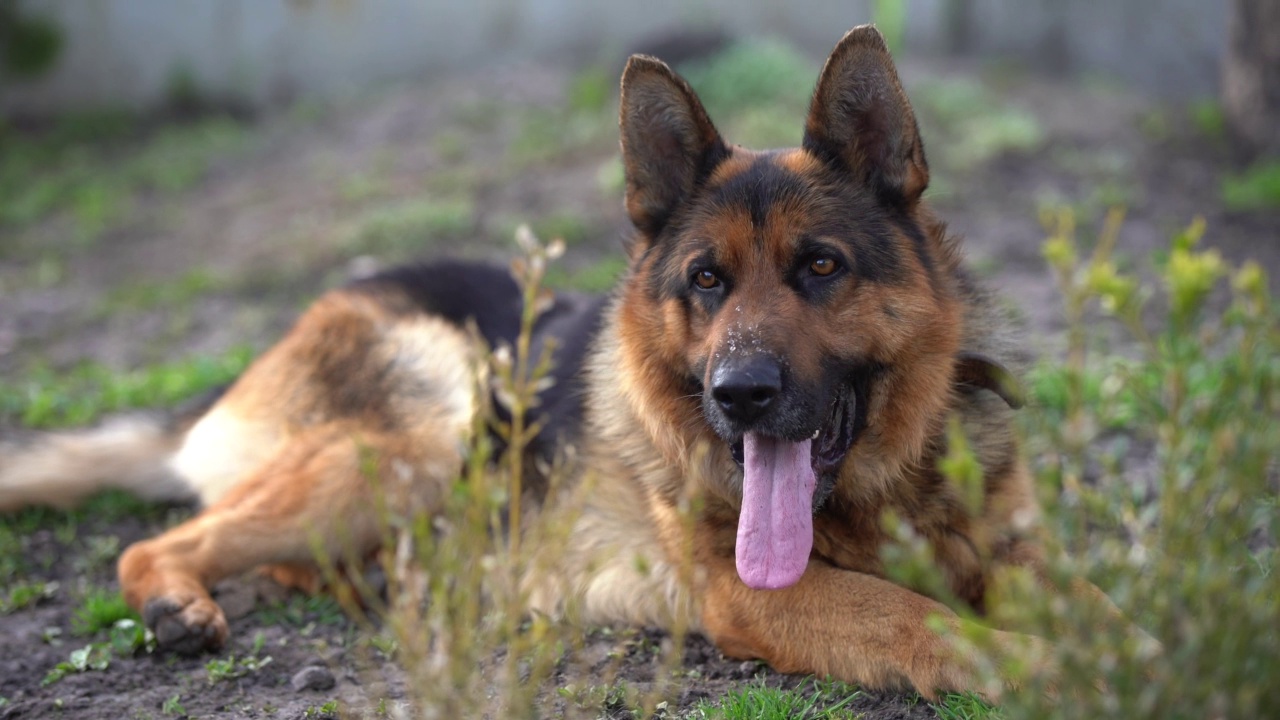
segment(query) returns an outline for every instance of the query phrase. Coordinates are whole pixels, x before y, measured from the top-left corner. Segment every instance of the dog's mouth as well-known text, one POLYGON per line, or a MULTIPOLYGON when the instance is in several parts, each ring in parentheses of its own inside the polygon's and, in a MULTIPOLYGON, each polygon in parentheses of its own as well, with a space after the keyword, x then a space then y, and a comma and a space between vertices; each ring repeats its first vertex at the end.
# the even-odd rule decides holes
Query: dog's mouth
MULTIPOLYGON (((813 472, 819 480, 828 479, 834 482, 834 477, 838 472, 855 439, 857 395, 851 388, 844 388, 832 401, 826 418, 810 439, 812 443, 810 455, 813 472)), ((745 463, 745 435, 729 444, 733 459, 742 467, 745 463)), ((814 511, 820 507, 823 497, 815 498, 814 511)))
POLYGON ((823 422, 811 437, 798 441, 748 431, 731 445, 733 456, 743 467, 742 509, 739 517, 736 547, 736 563, 739 576, 749 587, 759 589, 780 589, 798 582, 806 568, 813 541, 813 515, 833 489, 840 468, 858 435, 858 394, 850 387, 843 387, 834 399, 823 422))

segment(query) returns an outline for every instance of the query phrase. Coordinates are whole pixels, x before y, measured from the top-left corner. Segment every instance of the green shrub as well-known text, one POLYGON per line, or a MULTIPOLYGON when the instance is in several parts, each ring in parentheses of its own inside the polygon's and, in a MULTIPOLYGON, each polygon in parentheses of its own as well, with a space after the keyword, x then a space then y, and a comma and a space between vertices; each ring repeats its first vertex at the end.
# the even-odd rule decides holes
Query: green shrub
POLYGON ((1071 217, 1059 217, 1045 249, 1067 301, 1070 340, 1057 409, 1029 421, 1028 447, 1046 495, 1047 524, 1061 544, 1051 573, 1063 586, 1046 594, 1012 582, 994 620, 1055 639, 1056 693, 1048 693, 1050 678, 1027 675, 1027 691, 1009 694, 1003 708, 1009 717, 1058 718, 1139 717, 1280 717, 1280 573, 1276 573, 1277 465, 1280 446, 1280 324, 1264 271, 1252 261, 1233 269, 1214 251, 1196 248, 1205 226, 1199 221, 1175 237, 1169 250, 1156 259, 1158 289, 1117 270, 1110 257, 1120 224, 1113 214, 1092 257, 1080 259, 1071 217), (1117 430, 1106 409, 1092 403, 1090 373, 1099 340, 1086 331, 1096 311, 1112 318, 1127 332, 1121 346, 1127 358, 1114 383, 1130 411, 1123 430, 1132 442, 1151 446, 1150 460, 1131 468, 1122 455, 1097 463, 1098 447, 1117 430), (1161 644, 1162 650, 1085 603, 1061 600, 1069 577, 1085 577, 1106 591, 1125 615, 1161 644))

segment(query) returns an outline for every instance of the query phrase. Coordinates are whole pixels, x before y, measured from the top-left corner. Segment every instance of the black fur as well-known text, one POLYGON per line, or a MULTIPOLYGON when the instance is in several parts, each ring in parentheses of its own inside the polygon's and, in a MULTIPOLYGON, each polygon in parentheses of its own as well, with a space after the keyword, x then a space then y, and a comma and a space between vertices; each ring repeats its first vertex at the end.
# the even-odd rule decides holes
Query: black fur
MULTIPOLYGON (((441 261, 393 268, 353 284, 352 289, 378 290, 397 287, 413 303, 401 311, 431 313, 463 328, 472 322, 490 347, 515 344, 520 328, 523 299, 521 288, 509 271, 501 266, 456 260, 441 261)), ((540 395, 535 419, 544 425, 529 449, 549 459, 560 444, 575 437, 582 417, 583 388, 581 380, 581 369, 590 345, 600 326, 607 298, 574 293, 556 293, 552 306, 538 317, 533 330, 531 353, 535 361, 550 342, 553 349, 550 374, 555 383, 540 395)), ((501 405, 495 403, 501 418, 509 419, 501 405)))

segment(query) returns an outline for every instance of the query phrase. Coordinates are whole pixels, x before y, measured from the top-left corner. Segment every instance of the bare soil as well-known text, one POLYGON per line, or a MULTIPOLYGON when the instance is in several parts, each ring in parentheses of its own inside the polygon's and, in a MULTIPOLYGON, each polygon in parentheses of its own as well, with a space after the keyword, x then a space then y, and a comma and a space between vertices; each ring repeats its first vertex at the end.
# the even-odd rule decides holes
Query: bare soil
MULTIPOLYGON (((87 246, 65 242, 68 219, 55 218, 23 231, 20 252, 0 252, 0 375, 16 379, 36 360, 61 368, 87 357, 123 369, 160 360, 216 353, 246 341, 261 349, 285 327, 308 298, 371 265, 448 252, 499 259, 508 252, 512 222, 571 215, 582 232, 571 244, 569 266, 577 269, 618 254, 626 229, 618 191, 599 179, 616 146, 609 140, 522 164, 509 159, 528 114, 563 104, 571 72, 557 67, 523 66, 502 68, 428 84, 383 88, 306 117, 297 112, 261 118, 250 129, 249 148, 218 159, 198 186, 175 194, 140 196, 127 219, 87 246), (462 226, 411 247, 395 244, 370 257, 349 239, 365 237, 354 223, 373 205, 453 196, 465 192, 470 206, 462 226), (112 303, 122 289, 172 282, 197 267, 219 281, 180 306, 112 303), (53 258, 61 269, 53 282, 32 281, 37 263, 53 258), (358 181, 363 177, 376 186, 366 199, 358 181)), ((1021 314, 1036 351, 1054 353, 1061 328, 1058 293, 1040 255, 1038 209, 1049 197, 1086 206, 1097 186, 1108 181, 1123 186, 1129 208, 1120 250, 1137 265, 1198 213, 1209 222, 1206 242, 1234 261, 1254 257, 1273 273, 1280 269, 1280 212, 1228 212, 1218 197, 1219 178, 1237 168, 1226 144, 1198 133, 1179 110, 1157 106, 1133 89, 1088 88, 1036 78, 1004 77, 996 85, 999 99, 1033 113, 1046 135, 1035 151, 1002 154, 947 177, 947 193, 933 200, 954 231, 965 236, 972 262, 1021 314), (1170 118, 1167 133, 1141 129, 1153 112, 1170 118)), ((108 669, 73 674, 45 687, 40 680, 86 639, 72 636, 75 589, 87 582, 115 588, 112 562, 89 562, 95 538, 118 537, 120 549, 174 521, 184 510, 144 517, 89 519, 70 538, 42 528, 23 540, 29 578, 60 583, 52 598, 0 618, 0 717, 109 719, 159 717, 297 718, 321 716, 320 706, 336 698, 349 713, 373 713, 382 699, 392 708, 407 695, 394 663, 371 650, 354 624, 254 577, 223 583, 217 595, 232 619, 232 643, 222 655, 251 656, 256 638, 270 663, 237 679, 209 682, 205 657, 187 658, 156 654, 114 659, 108 669), (312 665, 324 668, 336 684, 327 690, 294 690, 290 679, 312 665)), ((804 683, 755 664, 726 660, 705 639, 691 638, 669 707, 682 710, 758 678, 776 686, 804 683)), ((655 632, 592 634, 586 656, 622 658, 609 671, 642 691, 653 680, 655 632)), ((912 694, 865 693, 850 706, 870 719, 933 717, 935 712, 912 694)), ((905 64, 906 79, 979 77, 978 70, 922 60, 905 64)), ((622 716, 623 708, 605 707, 604 714, 622 716)))

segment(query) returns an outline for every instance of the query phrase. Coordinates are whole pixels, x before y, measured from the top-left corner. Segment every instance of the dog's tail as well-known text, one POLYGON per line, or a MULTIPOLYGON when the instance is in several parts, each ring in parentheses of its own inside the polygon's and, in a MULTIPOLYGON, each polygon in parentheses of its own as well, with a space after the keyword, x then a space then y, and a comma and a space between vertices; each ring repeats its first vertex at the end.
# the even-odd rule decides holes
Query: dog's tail
POLYGON ((146 499, 161 501, 184 501, 197 497, 193 487, 169 467, 168 459, 177 452, 187 431, 214 403, 225 388, 221 388, 175 411, 149 411, 113 417, 92 428, 48 432, 20 431, 10 434, 0 429, 0 511, 13 510, 37 504, 69 509, 95 492, 106 489, 122 489, 146 499))

